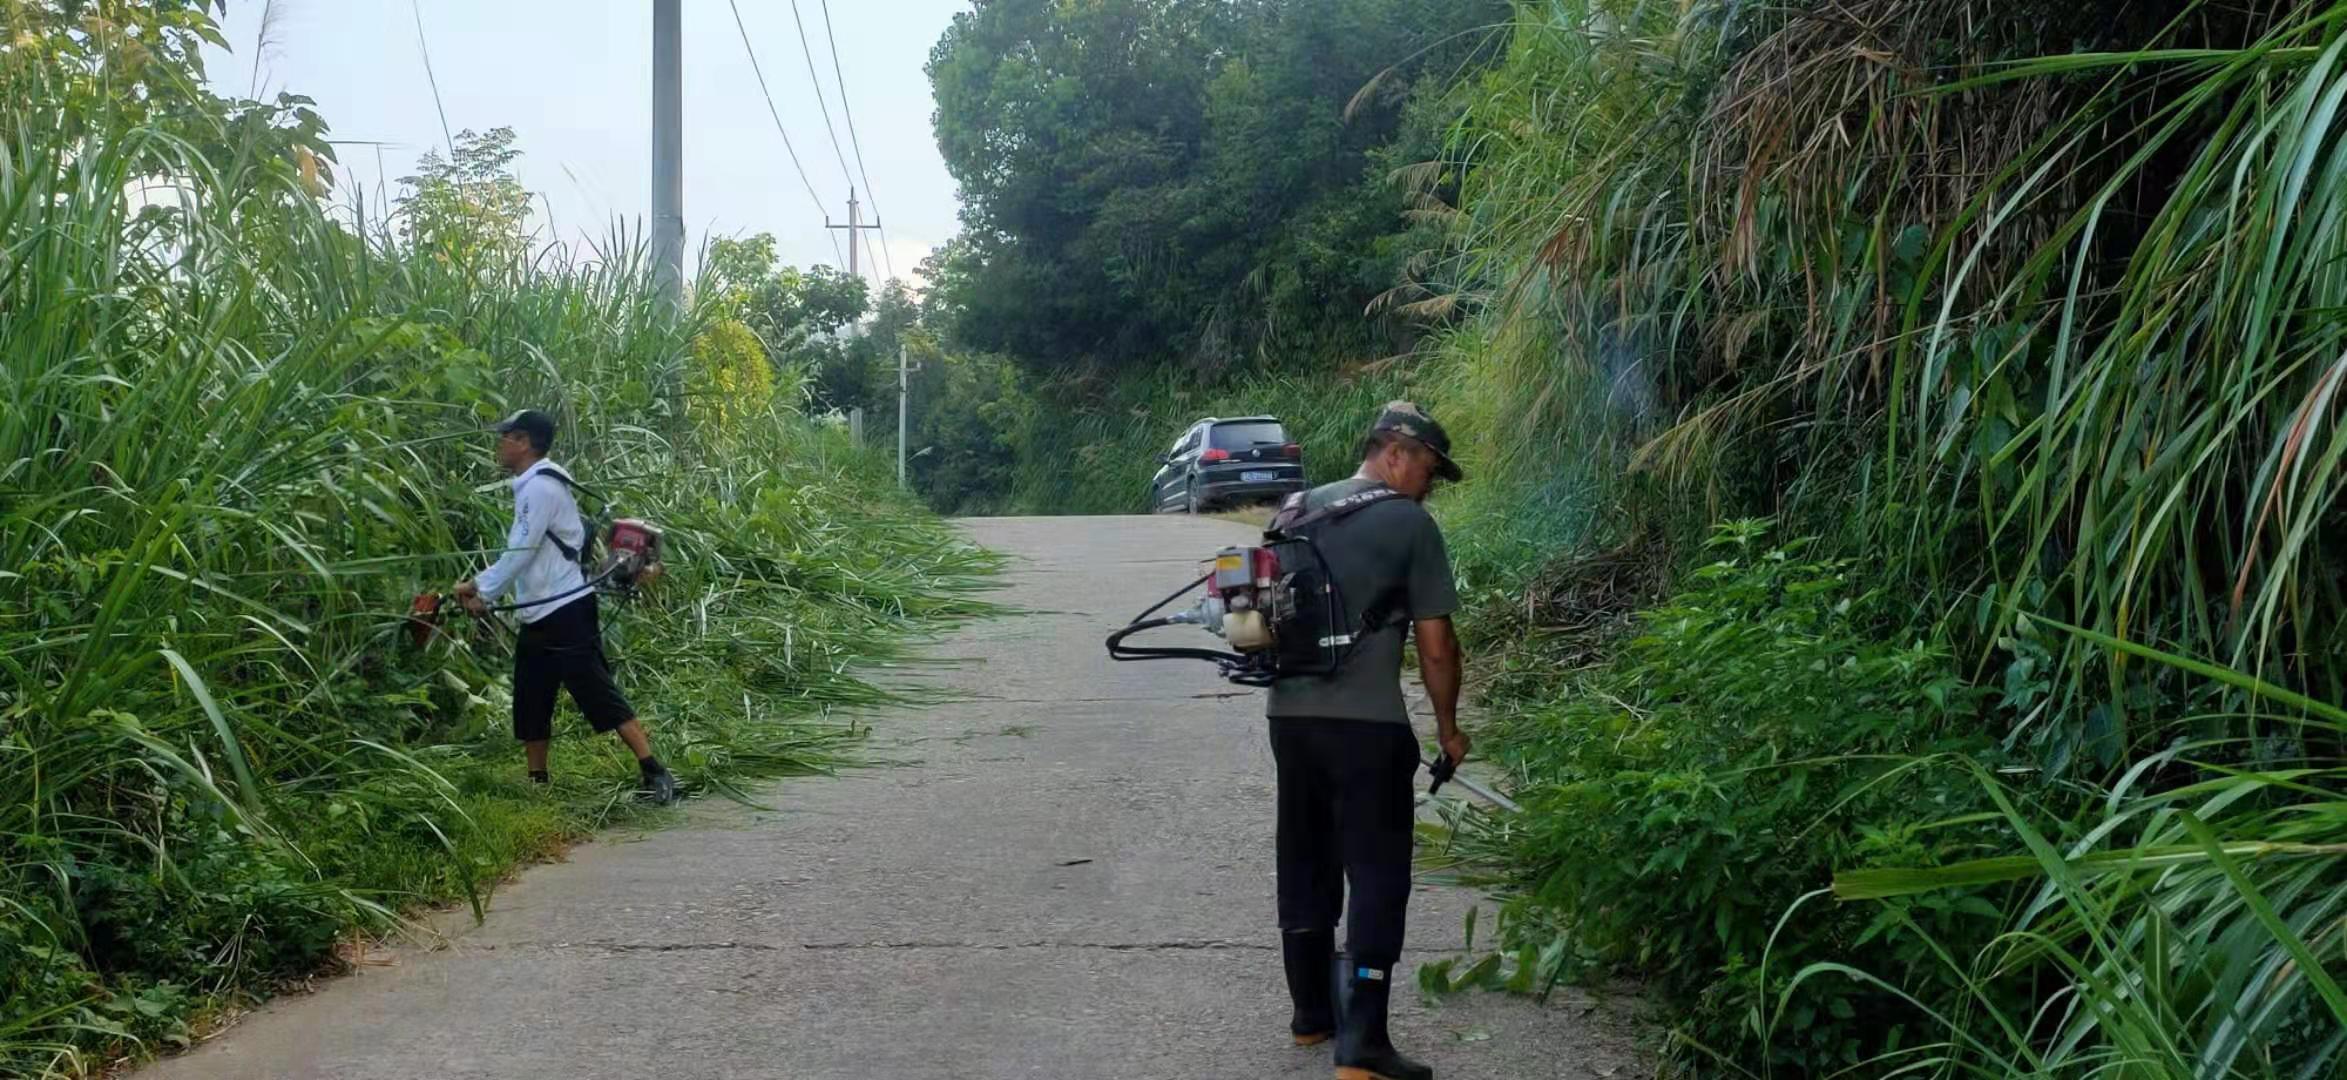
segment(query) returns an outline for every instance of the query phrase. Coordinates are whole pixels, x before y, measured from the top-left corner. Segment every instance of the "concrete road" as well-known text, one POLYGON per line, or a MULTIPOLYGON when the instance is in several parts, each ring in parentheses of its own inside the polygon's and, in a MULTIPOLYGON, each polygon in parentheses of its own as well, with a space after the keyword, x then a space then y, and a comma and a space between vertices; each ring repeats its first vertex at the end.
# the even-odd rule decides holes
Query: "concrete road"
MULTIPOLYGON (((151 1080, 299 1078, 788 1078, 794 1080, 901 1077, 1228 1080, 1329 1076, 1328 1052, 1289 1044, 1273 907, 1273 774, 1258 700, 1221 682, 1202 664, 1111 664, 1100 646, 1105 632, 1180 583, 1202 554, 1250 533, 1223 521, 1174 518, 972 520, 974 540, 1018 557, 1001 600, 1034 613, 964 628, 934 654, 964 662, 926 676, 962 692, 958 703, 876 718, 875 756, 902 764, 777 786, 766 814, 716 802, 686 810, 691 827, 597 841, 500 889, 485 925, 446 919, 444 944, 400 949, 311 995, 282 999, 191 1053, 143 1070, 151 1080)), ((1547 1007, 1483 994, 1426 1006, 1413 991, 1397 994, 1396 1039, 1451 1078, 1635 1077, 1645 1070, 1627 1005, 1565 994, 1547 1007)), ((1459 949, 1470 895, 1424 886, 1413 901, 1410 965, 1459 949)))

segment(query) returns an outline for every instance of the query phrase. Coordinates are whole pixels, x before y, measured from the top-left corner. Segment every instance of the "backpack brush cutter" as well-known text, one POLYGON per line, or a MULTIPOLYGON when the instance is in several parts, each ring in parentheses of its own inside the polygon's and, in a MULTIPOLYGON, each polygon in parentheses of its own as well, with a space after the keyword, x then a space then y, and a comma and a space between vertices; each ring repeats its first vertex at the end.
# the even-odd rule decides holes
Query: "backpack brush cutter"
MULTIPOLYGON (((1402 495, 1377 486, 1336 501, 1317 511, 1305 512, 1302 497, 1291 497, 1265 530, 1261 545, 1225 547, 1203 566, 1201 576, 1148 609, 1105 640, 1111 658, 1120 662, 1178 659, 1212 662, 1224 678, 1237 685, 1262 688, 1284 677, 1331 675, 1350 659, 1359 640, 1387 625, 1390 609, 1383 602, 1366 611, 1362 627, 1353 627, 1337 581, 1318 545, 1304 529, 1402 495), (1176 625, 1198 626, 1224 640, 1229 649, 1135 646, 1126 641, 1139 633, 1176 625), (1156 614, 1203 585, 1205 592, 1193 606, 1161 617, 1156 614)), ((1511 813, 1520 809, 1511 799, 1455 773, 1457 763, 1440 753, 1427 767, 1433 779, 1429 794, 1450 782, 1511 813)))
MULTIPOLYGON (((660 559, 663 533, 658 527, 636 517, 612 520, 602 545, 605 553, 601 567, 577 588, 525 604, 517 602, 493 606, 483 618, 512 638, 512 631, 494 614, 531 606, 541 606, 595 589, 628 599, 655 584, 665 571, 660 559)), ((427 592, 415 596, 407 617, 409 640, 419 650, 429 644, 435 635, 447 632, 441 626, 450 610, 462 610, 447 593, 427 592)), ((554 540, 564 555, 584 564, 592 557, 593 542, 576 551, 554 540)))

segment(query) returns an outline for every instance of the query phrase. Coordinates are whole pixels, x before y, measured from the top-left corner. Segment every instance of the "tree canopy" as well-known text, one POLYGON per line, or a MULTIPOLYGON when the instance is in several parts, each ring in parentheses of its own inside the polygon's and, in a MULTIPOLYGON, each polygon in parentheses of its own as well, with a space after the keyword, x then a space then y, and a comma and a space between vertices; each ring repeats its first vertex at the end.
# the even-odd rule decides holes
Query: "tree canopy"
POLYGON ((961 190, 965 231, 931 283, 955 336, 972 347, 1006 352, 1045 369, 1097 361, 1125 365, 1182 360, 1211 367, 1245 354, 1340 354, 1373 344, 1363 308, 1394 281, 1405 202, 1389 176, 1395 165, 1431 157, 1440 130, 1407 106, 1489 55, 1509 9, 1505 0, 996 0, 957 17, 930 57, 939 147, 961 190))
POLYGON ((710 293, 760 340, 774 365, 797 364, 811 375, 817 406, 847 408, 863 404, 861 359, 851 355, 851 343, 842 337, 844 331, 867 313, 871 299, 866 281, 835 268, 819 265, 803 269, 778 263, 775 237, 764 232, 745 238, 718 238, 710 241, 697 287, 710 293))

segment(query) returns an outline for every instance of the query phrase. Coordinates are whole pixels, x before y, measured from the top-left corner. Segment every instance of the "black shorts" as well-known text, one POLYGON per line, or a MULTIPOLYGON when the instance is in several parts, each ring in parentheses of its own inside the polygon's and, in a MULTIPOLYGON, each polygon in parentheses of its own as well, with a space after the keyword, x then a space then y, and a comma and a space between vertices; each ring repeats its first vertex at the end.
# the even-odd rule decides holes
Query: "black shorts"
POLYGON ((613 731, 635 717, 635 712, 615 684, 601 641, 597 597, 591 592, 532 622, 523 624, 516 647, 513 692, 514 737, 526 743, 550 738, 558 688, 567 688, 595 732, 613 731))

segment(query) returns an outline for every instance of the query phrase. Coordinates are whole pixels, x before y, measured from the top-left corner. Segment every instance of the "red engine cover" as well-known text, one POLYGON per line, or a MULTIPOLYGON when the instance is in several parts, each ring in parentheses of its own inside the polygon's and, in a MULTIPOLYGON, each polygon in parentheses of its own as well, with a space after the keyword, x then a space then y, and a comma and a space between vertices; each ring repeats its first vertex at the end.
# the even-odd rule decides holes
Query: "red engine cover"
POLYGON ((645 562, 651 561, 659 552, 661 531, 649 523, 639 519, 626 518, 613 521, 610 530, 609 548, 614 555, 633 555, 645 562))
POLYGON ((1265 547, 1251 549, 1252 570, 1257 588, 1268 588, 1277 581, 1280 575, 1279 559, 1275 550, 1265 547))

